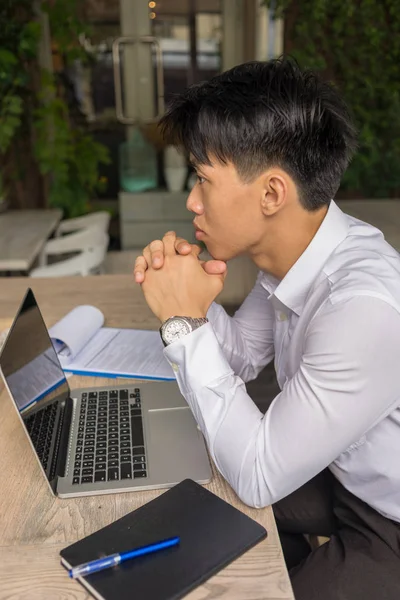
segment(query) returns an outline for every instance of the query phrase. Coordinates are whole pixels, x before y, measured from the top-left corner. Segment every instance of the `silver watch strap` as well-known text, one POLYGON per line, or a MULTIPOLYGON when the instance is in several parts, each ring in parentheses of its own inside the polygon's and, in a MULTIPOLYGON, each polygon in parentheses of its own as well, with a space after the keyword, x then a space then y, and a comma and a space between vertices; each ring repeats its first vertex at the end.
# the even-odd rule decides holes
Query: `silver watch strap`
POLYGON ((166 327, 169 322, 175 319, 181 319, 187 321, 191 327, 191 331, 193 331, 205 324, 209 322, 208 318, 204 317, 198 318, 189 317, 180 315, 176 315, 171 317, 162 323, 159 331, 163 342, 166 347, 170 343, 165 339, 163 334, 166 327))
POLYGON ((204 324, 208 322, 208 318, 204 317, 200 318, 190 318, 186 317, 191 323, 193 327, 193 330, 196 329, 204 324))

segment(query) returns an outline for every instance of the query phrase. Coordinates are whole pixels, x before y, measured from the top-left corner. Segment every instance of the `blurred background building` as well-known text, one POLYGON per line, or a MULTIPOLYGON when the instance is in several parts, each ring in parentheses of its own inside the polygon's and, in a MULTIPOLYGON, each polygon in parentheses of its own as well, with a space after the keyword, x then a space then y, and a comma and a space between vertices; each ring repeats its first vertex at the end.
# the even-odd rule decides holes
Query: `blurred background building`
MULTIPOLYGON (((344 179, 337 198, 350 213, 381 226, 392 243, 400 247, 397 234, 400 219, 397 202, 400 186, 400 0, 372 3, 367 0, 303 0, 34 0, 9 0, 0 7, 0 211, 58 208, 65 220, 100 211, 106 211, 109 240, 106 268, 113 272, 130 270, 134 256, 151 240, 162 236, 166 230, 173 229, 186 238, 193 239, 192 216, 186 211, 185 202, 194 180, 187 158, 162 139, 157 122, 174 94, 248 60, 266 60, 289 52, 305 67, 312 67, 340 88, 354 115, 360 134, 359 150, 344 179)), ((237 303, 248 293, 256 271, 247 260, 239 257, 232 266, 224 293, 231 303, 237 303)))

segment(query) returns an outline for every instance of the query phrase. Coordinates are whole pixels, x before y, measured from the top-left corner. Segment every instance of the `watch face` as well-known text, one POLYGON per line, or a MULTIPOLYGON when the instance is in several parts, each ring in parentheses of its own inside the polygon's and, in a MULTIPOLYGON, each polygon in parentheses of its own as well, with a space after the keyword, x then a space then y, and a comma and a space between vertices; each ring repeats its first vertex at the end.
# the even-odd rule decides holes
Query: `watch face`
POLYGON ((191 332, 191 328, 189 324, 184 320, 179 318, 175 318, 168 323, 166 325, 163 332, 163 336, 166 342, 169 344, 177 340, 191 332))

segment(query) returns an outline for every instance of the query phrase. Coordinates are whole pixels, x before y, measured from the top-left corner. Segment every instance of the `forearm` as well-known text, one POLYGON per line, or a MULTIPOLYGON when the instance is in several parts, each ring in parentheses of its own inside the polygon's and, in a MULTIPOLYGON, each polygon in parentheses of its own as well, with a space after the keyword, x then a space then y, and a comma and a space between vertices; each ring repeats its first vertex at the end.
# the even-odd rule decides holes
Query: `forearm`
POLYGON ((246 341, 238 325, 232 317, 230 317, 220 305, 213 303, 208 312, 207 316, 212 326, 225 357, 234 373, 240 377, 245 381, 249 381, 253 379, 257 376, 258 370, 251 352, 246 349, 246 341))
POLYGON ((274 348, 271 338, 271 330, 272 326, 268 322, 265 332, 260 332, 262 315, 261 314, 257 324, 253 324, 250 319, 230 317, 226 312, 223 307, 216 303, 213 303, 208 312, 207 316, 211 324, 224 355, 234 373, 238 376, 245 382, 255 379, 264 366, 272 360, 274 355, 274 348), (254 332, 254 328, 258 329, 258 337, 254 332))
POLYGON ((205 325, 165 349, 166 356, 175 365, 178 384, 188 402, 205 437, 211 454, 219 470, 244 502, 255 507, 266 506, 291 493, 333 462, 347 449, 356 442, 398 405, 398 377, 396 367, 399 355, 400 319, 391 306, 380 306, 381 300, 362 298, 349 301, 349 306, 334 306, 315 319, 305 341, 304 355, 297 371, 274 401, 265 415, 260 412, 247 394, 242 380, 235 375, 225 356, 210 324, 205 325), (356 334, 349 338, 348 331, 350 321, 356 334), (365 331, 365 321, 369 317, 369 330, 365 331), (381 327, 383 321, 385 336, 383 340, 381 327), (382 380, 385 384, 382 394, 382 380))
POLYGON ((174 367, 179 387, 190 406, 196 420, 205 437, 210 453, 219 470, 237 492, 241 496, 241 489, 252 485, 251 498, 245 494, 246 500, 251 505, 256 495, 257 482, 251 477, 243 476, 241 466, 249 448, 253 444, 262 421, 263 416, 246 392, 243 381, 234 374, 220 347, 211 326, 207 325, 200 328, 182 340, 172 344, 165 349, 165 354, 174 367), (202 369, 195 367, 201 364, 202 369))

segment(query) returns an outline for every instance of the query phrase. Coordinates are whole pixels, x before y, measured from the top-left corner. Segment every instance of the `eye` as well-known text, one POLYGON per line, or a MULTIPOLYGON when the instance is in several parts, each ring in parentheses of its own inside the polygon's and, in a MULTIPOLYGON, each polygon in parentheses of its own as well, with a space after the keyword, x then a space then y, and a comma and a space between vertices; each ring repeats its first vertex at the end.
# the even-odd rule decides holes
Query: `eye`
POLYGON ((206 180, 205 178, 198 174, 197 175, 199 185, 202 185, 206 180))

